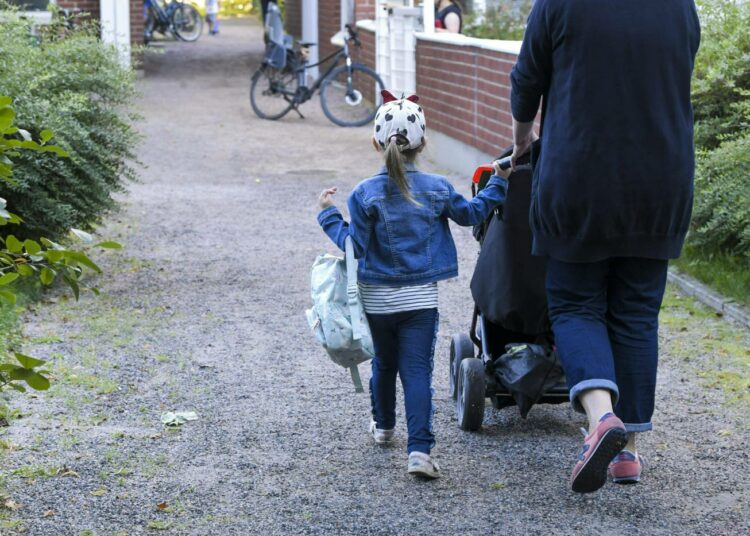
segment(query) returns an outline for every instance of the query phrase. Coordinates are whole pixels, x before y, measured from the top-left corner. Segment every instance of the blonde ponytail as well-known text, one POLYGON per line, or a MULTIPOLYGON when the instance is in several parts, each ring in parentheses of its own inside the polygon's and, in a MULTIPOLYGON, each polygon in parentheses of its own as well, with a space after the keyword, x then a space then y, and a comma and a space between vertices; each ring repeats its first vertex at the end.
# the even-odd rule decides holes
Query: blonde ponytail
POLYGON ((402 151, 398 143, 398 138, 394 135, 389 141, 385 149, 385 163, 389 178, 393 180, 401 193, 408 201, 420 207, 420 204, 414 199, 406 173, 405 164, 414 160, 418 151, 409 149, 402 151))

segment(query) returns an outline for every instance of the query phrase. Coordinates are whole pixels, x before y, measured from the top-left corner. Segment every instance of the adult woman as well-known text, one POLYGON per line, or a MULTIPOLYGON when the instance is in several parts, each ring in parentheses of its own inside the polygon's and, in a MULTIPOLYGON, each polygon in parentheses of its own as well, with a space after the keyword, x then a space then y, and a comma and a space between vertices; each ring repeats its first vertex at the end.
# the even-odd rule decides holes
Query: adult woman
POLYGON ((531 217, 535 254, 549 256, 547 286, 550 314, 558 350, 566 372, 573 407, 587 414, 590 429, 570 480, 574 491, 592 492, 605 484, 608 468, 616 482, 638 482, 643 464, 636 451, 635 433, 650 430, 655 396, 658 315, 665 286, 668 259, 679 256, 688 226, 692 203, 694 165, 690 79, 701 32, 693 0, 654 3, 650 0, 537 0, 530 16, 521 51, 511 76, 515 158, 527 150, 534 138, 532 121, 544 96, 542 148, 535 170, 531 217))
POLYGON ((461 33, 462 25, 462 12, 460 7, 455 0, 441 0, 436 4, 435 24, 436 32, 461 33))

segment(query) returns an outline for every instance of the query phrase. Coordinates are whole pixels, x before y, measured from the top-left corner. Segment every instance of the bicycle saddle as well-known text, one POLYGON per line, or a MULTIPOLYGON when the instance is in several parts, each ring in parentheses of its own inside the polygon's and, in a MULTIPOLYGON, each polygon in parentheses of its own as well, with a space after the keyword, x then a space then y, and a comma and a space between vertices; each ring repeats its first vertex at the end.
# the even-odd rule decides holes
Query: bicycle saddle
POLYGON ((316 46, 317 43, 309 42, 300 42, 298 43, 300 47, 307 47, 316 46))

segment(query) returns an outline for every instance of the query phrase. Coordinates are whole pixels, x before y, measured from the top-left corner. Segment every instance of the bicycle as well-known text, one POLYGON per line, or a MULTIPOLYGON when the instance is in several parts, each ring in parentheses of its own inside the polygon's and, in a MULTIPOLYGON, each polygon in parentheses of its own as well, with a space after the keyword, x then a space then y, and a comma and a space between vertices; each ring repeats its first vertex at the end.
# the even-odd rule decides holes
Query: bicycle
POLYGON ((200 37, 203 27, 203 20, 196 8, 192 5, 177 1, 165 2, 162 7, 160 0, 147 0, 143 8, 146 13, 144 28, 144 41, 147 45, 152 39, 155 31, 165 35, 170 32, 179 40, 191 42, 195 41, 200 37))
POLYGON ((352 61, 349 48, 350 41, 357 47, 362 46, 352 25, 346 25, 346 37, 342 48, 313 65, 308 64, 307 56, 313 43, 300 43, 299 53, 284 41, 270 42, 264 62, 251 78, 250 99, 253 110, 261 119, 278 120, 293 110, 304 119, 298 107, 312 98, 315 92, 319 90, 322 109, 327 118, 337 125, 347 127, 362 126, 372 121, 382 100, 380 94, 384 87, 382 80, 373 70, 363 64, 352 61), (307 86, 307 70, 330 61, 330 66, 311 86, 307 86), (342 59, 345 63, 339 66, 342 59))

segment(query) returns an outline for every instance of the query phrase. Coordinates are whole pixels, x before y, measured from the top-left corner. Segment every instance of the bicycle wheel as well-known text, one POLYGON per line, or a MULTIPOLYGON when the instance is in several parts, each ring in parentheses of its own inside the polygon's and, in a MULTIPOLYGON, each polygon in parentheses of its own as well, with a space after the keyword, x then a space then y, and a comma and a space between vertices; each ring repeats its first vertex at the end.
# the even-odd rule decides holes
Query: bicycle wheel
POLYGON ((176 7, 172 13, 171 19, 175 35, 181 40, 191 42, 196 41, 201 35, 203 27, 203 20, 195 7, 188 4, 182 3, 176 7))
POLYGON ((385 88, 382 80, 374 71, 364 65, 356 63, 351 66, 351 80, 349 80, 349 68, 345 65, 338 67, 325 79, 321 87, 320 96, 322 109, 329 120, 337 125, 347 127, 361 126, 369 123, 373 120, 381 100, 380 91, 385 88))
POLYGON ((292 109, 295 90, 295 74, 289 69, 277 69, 269 65, 263 65, 252 75, 250 90, 250 99, 253 110, 260 118, 272 120, 280 119, 292 109))
POLYGON ((144 25, 144 44, 148 45, 153 39, 153 34, 156 28, 156 20, 154 15, 152 9, 148 9, 148 14, 145 20, 144 25))

